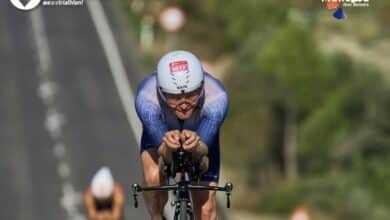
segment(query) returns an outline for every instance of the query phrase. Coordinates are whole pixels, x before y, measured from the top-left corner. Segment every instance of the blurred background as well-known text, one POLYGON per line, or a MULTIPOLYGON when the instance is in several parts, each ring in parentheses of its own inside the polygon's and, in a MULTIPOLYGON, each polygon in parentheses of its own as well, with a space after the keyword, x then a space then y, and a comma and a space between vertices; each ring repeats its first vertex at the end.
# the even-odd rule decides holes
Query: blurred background
MULTIPOLYGON (((0 179, 1 204, 0 219, 86 219, 81 196, 97 170, 104 165, 111 167, 115 179, 124 186, 127 196, 130 191, 130 184, 141 181, 138 144, 139 124, 134 115, 132 94, 141 80, 155 70, 157 61, 165 52, 176 49, 191 50, 202 60, 205 69, 224 83, 230 97, 230 110, 221 131, 222 184, 229 179, 235 186, 232 198, 232 209, 223 211, 228 219, 251 220, 313 220, 353 219, 358 220, 387 220, 390 213, 390 129, 390 2, 385 0, 369 1, 369 7, 344 7, 345 19, 339 20, 332 16, 334 10, 328 10, 326 2, 295 0, 280 1, 266 0, 200 0, 196 1, 132 0, 98 1, 88 0, 81 6, 56 7, 42 6, 27 12, 17 10, 7 1, 0 1, 0 179)), ((125 219, 148 219, 143 200, 139 209, 132 208, 132 201, 128 199, 125 210, 125 219)))

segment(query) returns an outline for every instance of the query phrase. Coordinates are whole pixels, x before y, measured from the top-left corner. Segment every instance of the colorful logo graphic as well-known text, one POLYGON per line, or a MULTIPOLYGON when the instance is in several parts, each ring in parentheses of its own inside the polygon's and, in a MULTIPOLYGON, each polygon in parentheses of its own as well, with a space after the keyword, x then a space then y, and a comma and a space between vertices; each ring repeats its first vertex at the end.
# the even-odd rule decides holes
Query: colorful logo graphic
POLYGON ((189 66, 187 61, 185 60, 181 60, 183 61, 179 61, 171 62, 169 65, 170 69, 170 73, 173 75, 177 73, 188 73, 189 71, 189 66))
POLYGON ((327 2, 327 9, 330 10, 334 10, 333 15, 336 19, 341 20, 346 18, 346 16, 342 7, 341 0, 322 0, 322 2, 327 2))
POLYGON ((370 0, 322 0, 323 3, 327 2, 326 3, 327 9, 332 10, 334 10, 333 15, 336 19, 341 20, 346 18, 346 14, 345 13, 344 8, 349 7, 369 7, 369 4, 370 0))
POLYGON ((346 17, 345 13, 343 9, 343 8, 340 7, 336 9, 333 13, 333 17, 335 17, 337 19, 342 20, 340 19, 345 19, 346 17))
POLYGON ((340 0, 331 1, 333 0, 327 2, 327 9, 332 10, 338 8, 340 4, 340 0))

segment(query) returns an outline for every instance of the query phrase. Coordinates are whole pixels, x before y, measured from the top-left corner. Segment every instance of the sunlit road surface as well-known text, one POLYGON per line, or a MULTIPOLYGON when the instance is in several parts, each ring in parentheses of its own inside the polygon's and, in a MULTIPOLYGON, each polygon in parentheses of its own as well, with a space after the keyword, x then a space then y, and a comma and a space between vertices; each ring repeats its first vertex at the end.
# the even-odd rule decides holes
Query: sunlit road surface
MULTIPOLYGON (((130 122, 132 118, 124 107, 127 96, 121 96, 112 73, 114 66, 119 64, 110 62, 102 40, 87 5, 76 7, 43 7, 27 12, 20 11, 12 7, 8 0, 0 1, 0 170, 1 177, 0 200, 1 207, 0 219, 24 220, 85 219, 85 211, 82 202, 82 195, 93 175, 102 165, 110 166, 116 180, 124 186, 127 198, 125 213, 126 219, 147 219, 144 202, 140 196, 139 208, 135 210, 129 196, 130 184, 141 180, 139 155, 136 135, 130 122)), ((129 88, 134 92, 136 85, 143 77, 134 64, 138 61, 133 55, 135 50, 129 42, 128 33, 121 19, 119 6, 110 1, 102 1, 104 13, 108 19, 108 24, 113 33, 113 39, 117 45, 123 69, 129 80, 129 88)))

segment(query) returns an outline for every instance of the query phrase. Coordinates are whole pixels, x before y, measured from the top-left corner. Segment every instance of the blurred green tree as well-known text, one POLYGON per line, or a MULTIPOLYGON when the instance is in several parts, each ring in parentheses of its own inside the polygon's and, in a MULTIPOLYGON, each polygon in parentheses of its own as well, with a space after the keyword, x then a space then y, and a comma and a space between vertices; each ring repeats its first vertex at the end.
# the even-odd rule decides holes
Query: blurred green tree
POLYGON ((298 126, 305 118, 308 113, 314 109, 319 107, 322 103, 332 87, 336 78, 327 59, 318 50, 314 40, 308 29, 304 25, 293 22, 289 22, 283 26, 277 31, 269 42, 256 55, 257 65, 261 72, 260 76, 264 85, 262 91, 268 95, 269 103, 278 106, 282 109, 283 114, 283 143, 285 172, 288 180, 295 180, 298 174, 297 142, 298 134, 298 126))

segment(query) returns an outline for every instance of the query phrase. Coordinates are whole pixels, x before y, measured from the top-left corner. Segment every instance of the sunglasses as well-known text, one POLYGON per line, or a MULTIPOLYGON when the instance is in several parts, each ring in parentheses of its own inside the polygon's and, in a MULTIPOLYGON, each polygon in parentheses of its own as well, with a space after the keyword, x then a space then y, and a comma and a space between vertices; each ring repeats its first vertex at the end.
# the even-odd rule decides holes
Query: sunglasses
POLYGON ((174 105, 176 106, 184 102, 187 102, 191 104, 195 105, 199 98, 201 94, 202 90, 202 88, 200 88, 198 89, 188 93, 178 94, 174 94, 164 93, 165 96, 167 100, 167 103, 172 106, 174 105))

